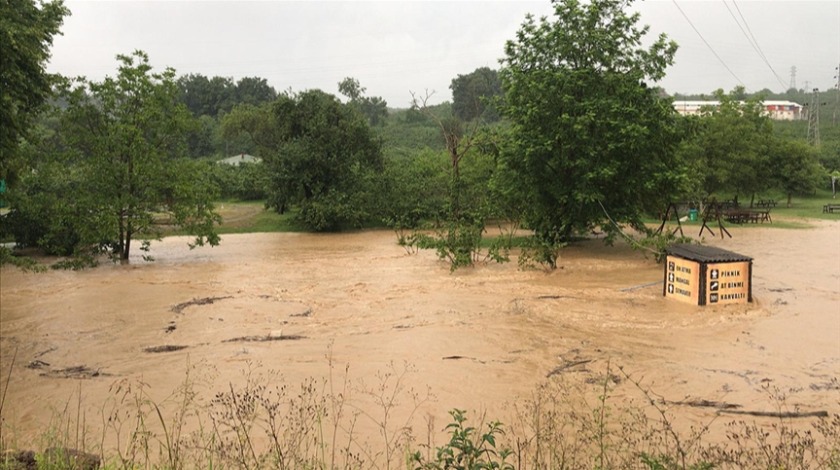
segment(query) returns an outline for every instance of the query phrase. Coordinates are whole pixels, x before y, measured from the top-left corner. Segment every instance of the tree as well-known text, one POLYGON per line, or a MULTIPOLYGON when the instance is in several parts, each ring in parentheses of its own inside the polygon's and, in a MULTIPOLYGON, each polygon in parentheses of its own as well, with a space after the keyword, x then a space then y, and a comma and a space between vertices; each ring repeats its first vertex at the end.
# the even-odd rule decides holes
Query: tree
POLYGON ((467 122, 477 118, 482 118, 490 122, 499 120, 498 113, 491 102, 502 95, 501 84, 498 72, 487 67, 482 67, 466 75, 460 75, 452 81, 450 87, 453 97, 453 115, 467 122))
POLYGON ((82 228, 78 248, 82 250, 95 246, 106 249, 123 262, 128 261, 133 241, 137 238, 159 238, 161 234, 158 220, 165 219, 195 236, 194 245, 218 244, 219 240, 214 227, 220 220, 211 203, 213 195, 206 170, 201 163, 183 160, 189 113, 185 106, 179 103, 174 70, 168 69, 161 73, 154 73, 145 53, 138 51, 129 56, 120 55, 118 75, 98 83, 83 81, 70 91, 68 98, 69 107, 63 115, 61 130, 65 147, 62 157, 69 170, 78 175, 73 192, 62 195, 65 204, 74 207, 82 228))
POLYGON ((692 162, 692 177, 702 183, 703 196, 724 193, 753 197, 756 193, 770 189, 775 184, 771 174, 770 157, 776 141, 772 122, 765 112, 759 97, 752 97, 743 102, 737 98, 744 94, 742 87, 738 87, 728 94, 719 89, 714 94, 720 105, 703 110, 698 123, 698 131, 692 136, 685 159, 692 162))
MULTIPOLYGON (((502 157, 506 165, 517 177, 531 208, 525 216, 526 224, 534 231, 539 242, 548 247, 561 245, 577 234, 586 233, 598 225, 606 231, 610 241, 621 229, 615 224, 626 223, 641 228, 644 211, 663 207, 679 179, 680 171, 675 158, 675 149, 679 142, 676 113, 670 103, 646 84, 662 78, 676 51, 676 44, 661 35, 646 49, 640 45, 649 28, 636 26, 640 15, 624 13, 628 2, 620 0, 594 0, 585 3, 575 0, 561 0, 554 3, 554 19, 528 17, 514 40, 507 43, 500 73, 505 93, 503 113, 512 123, 512 146, 502 157)), ((548 255, 547 263, 553 265, 555 255, 548 255)))
POLYGON ((293 205, 299 205, 298 220, 309 228, 318 231, 330 231, 360 224, 370 217, 373 204, 375 181, 383 167, 380 141, 374 136, 368 124, 352 105, 341 103, 336 97, 319 90, 311 90, 296 95, 286 94, 280 96, 272 103, 257 107, 249 106, 236 107, 222 123, 227 136, 245 131, 251 136, 267 166, 268 192, 268 205, 281 213, 293 205))
POLYGON ((195 117, 206 115, 216 118, 220 113, 229 111, 235 105, 236 86, 231 78, 220 77, 216 76, 209 78, 201 74, 188 74, 177 79, 181 100, 195 117))
POLYGON ((273 87, 269 85, 266 79, 255 77, 244 77, 237 81, 235 91, 235 102, 238 104, 248 104, 257 105, 263 103, 272 101, 276 98, 277 94, 273 87))
POLYGON ((23 163, 19 157, 18 148, 20 141, 28 136, 33 119, 41 106, 51 95, 51 90, 57 77, 46 72, 45 67, 50 55, 49 49, 69 10, 64 5, 62 0, 36 4, 35 0, 5 0, 0 3, 0 180, 12 180, 23 163))
POLYGON ((360 113, 365 116, 371 126, 378 126, 383 124, 388 115, 387 102, 380 97, 368 97, 364 95, 366 88, 362 87, 357 79, 348 77, 340 82, 338 86, 340 93, 348 98, 351 105, 357 108, 360 113))
POLYGON ((771 175, 776 184, 787 196, 787 206, 790 207, 793 194, 806 194, 815 190, 826 173, 819 163, 816 150, 803 141, 776 139, 770 153, 771 167, 771 175))

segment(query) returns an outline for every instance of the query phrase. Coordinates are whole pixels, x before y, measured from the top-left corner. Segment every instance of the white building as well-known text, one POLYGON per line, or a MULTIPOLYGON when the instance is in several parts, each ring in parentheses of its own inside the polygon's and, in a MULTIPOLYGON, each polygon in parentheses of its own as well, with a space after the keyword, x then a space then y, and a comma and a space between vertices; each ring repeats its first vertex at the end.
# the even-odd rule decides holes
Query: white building
POLYGON ((243 153, 241 154, 232 156, 218 161, 217 163, 222 164, 226 164, 230 165, 237 166, 241 164, 252 163, 258 163, 263 161, 258 157, 243 153))
MULTIPOLYGON (((769 117, 775 120, 798 120, 803 118, 802 106, 794 102, 788 101, 769 100, 762 102, 769 117)), ((697 115, 701 114, 702 109, 708 107, 716 107, 720 105, 720 101, 674 101, 673 106, 681 115, 697 115)))

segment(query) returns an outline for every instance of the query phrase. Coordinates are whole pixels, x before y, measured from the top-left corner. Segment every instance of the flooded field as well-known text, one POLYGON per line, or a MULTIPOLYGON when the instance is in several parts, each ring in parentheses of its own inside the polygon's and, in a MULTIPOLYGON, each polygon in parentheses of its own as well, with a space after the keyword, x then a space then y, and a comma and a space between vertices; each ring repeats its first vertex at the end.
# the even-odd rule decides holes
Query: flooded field
MULTIPOLYGON (((705 242, 755 258, 752 305, 697 307, 665 300, 662 295, 663 266, 626 246, 606 247, 597 239, 566 248, 557 271, 519 270, 516 263, 484 265, 452 272, 430 252, 408 255, 387 230, 333 235, 297 234, 225 235, 220 247, 189 250, 183 237, 152 244, 153 264, 136 259, 129 266, 109 265, 82 272, 24 273, 6 266, 0 273, 0 372, 10 378, 3 414, 22 443, 42 432, 52 417, 72 403, 95 429, 103 404, 114 398, 114 384, 130 380, 144 383, 150 398, 163 403, 184 380, 188 368, 201 382, 200 399, 207 401, 217 392, 242 382, 249 369, 265 381, 298 384, 310 377, 327 380, 334 364, 332 386, 340 387, 348 365, 348 383, 361 403, 383 382, 408 369, 400 384, 430 398, 417 406, 415 427, 425 429, 422 416, 432 416, 441 429, 451 408, 481 411, 505 422, 512 404, 529 396, 538 384, 558 375, 572 382, 593 383, 619 367, 667 401, 704 400, 736 404, 749 411, 775 410, 768 389, 786 394, 786 406, 801 411, 840 410, 840 222, 824 221, 807 230, 733 228, 733 239, 709 239, 705 242)), ((671 411, 700 419, 713 414, 714 410, 685 406, 671 411)), ((617 400, 634 394, 634 385, 619 379, 612 394, 617 400)), ((403 399, 404 417, 416 411, 403 399)))

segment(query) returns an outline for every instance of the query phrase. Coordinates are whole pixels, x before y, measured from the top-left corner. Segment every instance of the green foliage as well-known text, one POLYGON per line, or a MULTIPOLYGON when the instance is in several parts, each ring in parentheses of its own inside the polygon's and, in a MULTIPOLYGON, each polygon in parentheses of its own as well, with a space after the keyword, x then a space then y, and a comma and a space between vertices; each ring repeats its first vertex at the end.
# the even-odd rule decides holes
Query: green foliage
POLYGON ((801 141, 790 140, 786 141, 778 139, 772 150, 770 156, 772 164, 771 176, 776 186, 786 194, 788 208, 791 204, 792 195, 812 194, 819 186, 821 181, 831 180, 818 161, 817 150, 801 141))
POLYGON ((355 108, 360 113, 367 118, 369 125, 374 126, 378 126, 383 125, 388 115, 387 102, 380 97, 370 97, 364 96, 366 88, 362 87, 357 79, 348 77, 340 82, 338 86, 340 93, 349 99, 349 104, 355 108))
POLYGON ((727 94, 718 89, 714 95, 721 105, 705 110, 700 118, 687 118, 694 130, 684 143, 680 152, 693 183, 686 186, 684 192, 689 198, 699 200, 714 194, 728 194, 751 197, 777 189, 782 190, 789 200, 793 195, 810 193, 817 188, 820 178, 824 173, 819 163, 820 151, 805 144, 804 140, 787 132, 791 127, 789 123, 775 123, 767 116, 761 103, 762 96, 754 95, 743 101, 738 101, 746 95, 740 87, 727 94))
POLYGON ((688 244, 696 242, 693 238, 685 236, 677 236, 675 232, 671 231, 667 231, 657 233, 651 230, 646 230, 644 237, 639 240, 631 239, 631 246, 636 250, 644 250, 652 254, 657 263, 663 262, 667 255, 666 250, 671 246, 677 244, 688 244))
POLYGON ((257 107, 241 106, 234 109, 223 121, 224 133, 228 135, 244 132, 250 135, 264 160, 268 176, 268 196, 267 205, 282 213, 294 205, 299 206, 298 220, 314 231, 332 231, 351 226, 359 226, 371 217, 378 178, 383 168, 381 145, 365 121, 353 106, 340 103, 334 96, 318 90, 310 90, 297 95, 286 94, 279 97, 274 102, 257 107))
POLYGON ((235 86, 231 78, 217 77, 209 78, 201 74, 189 74, 178 78, 179 97, 181 101, 195 117, 206 115, 212 117, 217 117, 220 113, 230 111, 234 104, 235 86))
POLYGON ((749 196, 772 187, 770 157, 770 151, 774 144, 772 122, 764 112, 764 107, 756 97, 743 101, 738 101, 743 91, 740 87, 725 95, 721 89, 716 92, 716 97, 720 102, 719 106, 705 111, 701 123, 700 131, 694 137, 698 143, 695 149, 701 152, 692 154, 689 158, 696 162, 695 176, 704 182, 703 187, 706 194, 726 192, 749 196))
POLYGON ((236 105, 240 104, 257 105, 272 101, 276 98, 277 94, 264 78, 254 77, 244 77, 235 83, 232 78, 216 76, 209 78, 201 74, 188 74, 178 78, 177 83, 179 91, 179 98, 195 117, 208 116, 215 118, 230 111, 236 105))
POLYGON ((384 173, 379 212, 388 226, 397 229, 413 229, 421 227, 427 221, 440 220, 445 212, 448 187, 448 162, 445 154, 429 150, 422 150, 412 157, 399 158, 386 160, 384 173))
POLYGON ((527 239, 522 248, 518 262, 520 267, 527 268, 533 268, 540 265, 547 269, 552 270, 556 269, 562 250, 568 243, 568 241, 559 239, 556 234, 550 233, 542 235, 538 232, 534 236, 527 239))
POLYGON ((15 237, 19 244, 41 247, 49 253, 88 257, 107 251, 116 259, 128 261, 133 240, 137 238, 160 238, 162 220, 196 236, 192 245, 216 244, 220 241, 213 227, 220 221, 211 202, 215 196, 205 163, 183 159, 184 139, 189 117, 187 110, 178 102, 173 70, 153 74, 146 55, 139 51, 130 56, 119 56, 120 65, 118 76, 98 83, 81 80, 75 88, 67 91, 67 109, 61 113, 56 142, 44 142, 42 162, 22 183, 12 196, 15 237))
POLYGON ((671 104, 645 85, 662 78, 666 67, 673 61, 676 45, 662 35, 645 48, 640 45, 648 29, 636 27, 640 15, 624 13, 628 2, 616 0, 597 0, 585 3, 574 0, 565 0, 554 3, 554 20, 528 18, 517 34, 516 40, 507 42, 501 77, 506 98, 503 113, 512 123, 512 145, 501 154, 506 166, 513 174, 529 203, 524 222, 550 248, 601 225, 611 241, 618 228, 606 222, 607 216, 600 206, 605 206, 617 222, 641 227, 644 212, 663 206, 677 188, 682 172, 674 153, 680 137, 677 116, 671 104))
POLYGON ((266 166, 261 163, 246 163, 238 165, 220 164, 214 164, 209 168, 213 186, 217 188, 219 196, 223 199, 234 199, 246 201, 264 200, 267 196, 266 188, 267 182, 266 166))
POLYGON ((218 122, 212 117, 207 115, 203 115, 192 120, 187 130, 187 151, 189 156, 193 158, 199 158, 209 156, 215 154, 217 146, 218 122))
POLYGON ((439 258, 449 262, 451 271, 464 267, 472 266, 481 257, 481 241, 485 230, 483 216, 466 217, 462 215, 458 220, 451 220, 436 228, 434 235, 422 234, 417 235, 417 246, 421 249, 431 249, 435 250, 439 258))
POLYGON ((36 115, 43 104, 51 95, 51 88, 56 82, 57 77, 47 73, 45 68, 50 56, 49 49, 65 18, 69 13, 62 0, 42 3, 31 0, 4 0, 0 5, 0 179, 12 185, 26 164, 18 149, 20 142, 28 137, 36 115))
POLYGON ((501 83, 498 72, 487 67, 481 67, 469 74, 461 75, 452 80, 450 87, 453 96, 452 113, 458 118, 465 121, 471 121, 480 117, 487 122, 494 122, 499 120, 499 114, 492 102, 502 97, 501 83))
MULTIPOLYGON (((24 271, 43 272, 47 269, 44 265, 40 264, 32 258, 26 257, 15 256, 13 252, 10 248, 4 246, 0 246, 0 267, 7 265, 15 266, 24 271)), ((9 223, 1 218, 0 221, 4 224, 9 223)))
POLYGON ((514 466, 506 460, 511 456, 512 451, 506 448, 497 451, 497 438, 505 434, 501 423, 496 421, 488 423, 486 432, 480 434, 476 428, 466 425, 467 418, 464 410, 454 409, 449 412, 454 421, 447 425, 446 429, 450 434, 450 439, 448 443, 438 448, 434 459, 427 459, 418 451, 411 455, 410 464, 416 470, 477 470, 490 469, 513 470, 514 466))
POLYGON ((442 150, 446 147, 438 125, 427 116, 414 109, 392 111, 384 126, 374 128, 376 132, 383 141, 383 153, 387 160, 402 160, 412 158, 419 152, 426 150, 442 150))

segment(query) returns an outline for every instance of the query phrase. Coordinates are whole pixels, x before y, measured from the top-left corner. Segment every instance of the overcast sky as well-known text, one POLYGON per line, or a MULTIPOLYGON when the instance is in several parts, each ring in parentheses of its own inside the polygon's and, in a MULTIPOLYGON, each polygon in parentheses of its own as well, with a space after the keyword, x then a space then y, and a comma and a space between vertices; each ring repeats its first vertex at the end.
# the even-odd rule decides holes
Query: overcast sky
MULTIPOLYGON (((155 68, 174 67, 179 75, 190 73, 238 78, 249 76, 265 77, 275 89, 301 91, 315 87, 337 95, 337 83, 348 76, 357 78, 370 96, 382 96, 391 107, 408 107, 411 92, 436 91, 434 102, 451 99, 449 84, 458 74, 467 74, 480 67, 498 68, 505 41, 512 39, 528 13, 550 17, 553 10, 549 1, 381 1, 377 2, 273 1, 65 1, 73 15, 64 20, 63 35, 55 38, 49 70, 71 76, 82 75, 97 81, 116 72, 115 55, 144 49, 155 68)), ((641 13, 641 22, 651 26, 651 36, 664 32, 681 46, 661 85, 670 93, 698 93, 744 85, 748 91, 788 89, 791 79, 791 67, 796 67, 796 87, 828 89, 836 85, 840 58, 840 0, 801 1, 751 0, 638 0, 632 7, 641 13), (752 36, 765 61, 747 37, 752 36)))

